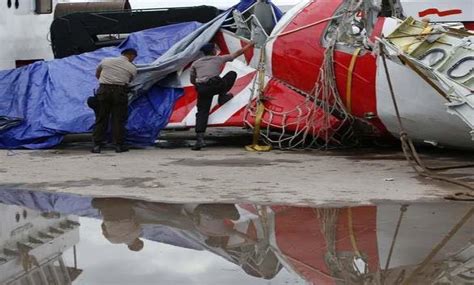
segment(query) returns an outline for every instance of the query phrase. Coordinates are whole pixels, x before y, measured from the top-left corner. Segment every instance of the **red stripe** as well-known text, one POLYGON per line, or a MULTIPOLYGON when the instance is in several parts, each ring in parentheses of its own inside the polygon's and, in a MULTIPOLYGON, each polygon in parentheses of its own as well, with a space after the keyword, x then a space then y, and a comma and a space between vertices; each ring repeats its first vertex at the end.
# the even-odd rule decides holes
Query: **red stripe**
MULTIPOLYGON (((254 50, 255 49, 251 48, 244 52, 244 54, 245 58, 248 65, 250 63, 254 55, 254 50)), ((248 44, 248 42, 241 40, 240 39, 240 43, 242 48, 248 44)))
POLYGON ((465 28, 469 30, 474 31, 474 22, 466 22, 468 23, 464 23, 465 28))
POLYGON ((436 8, 429 8, 418 13, 419 17, 424 17, 430 15, 437 15, 440 17, 449 16, 451 15, 462 14, 462 10, 460 9, 454 9, 441 11, 436 8))
POLYGON ((177 123, 182 122, 188 113, 193 109, 196 104, 197 93, 194 86, 189 86, 184 88, 183 96, 182 96, 176 101, 174 109, 170 119, 170 123, 177 123))
POLYGON ((221 51, 221 54, 230 54, 230 52, 225 40, 223 33, 224 32, 218 31, 220 32, 217 32, 214 38, 214 41, 218 46, 221 51))
POLYGON ((379 17, 376 22, 374 26, 373 31, 369 38, 371 42, 375 43, 377 37, 380 37, 382 33, 384 24, 385 22, 385 18, 379 17))

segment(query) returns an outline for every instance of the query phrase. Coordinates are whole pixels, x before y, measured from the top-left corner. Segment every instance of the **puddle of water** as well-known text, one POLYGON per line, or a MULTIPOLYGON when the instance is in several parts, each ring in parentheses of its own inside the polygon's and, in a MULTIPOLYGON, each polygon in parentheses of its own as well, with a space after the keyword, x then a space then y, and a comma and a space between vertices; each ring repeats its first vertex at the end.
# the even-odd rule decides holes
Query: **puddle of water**
POLYGON ((443 202, 405 205, 386 203, 374 206, 327 208, 295 207, 283 205, 223 204, 170 204, 115 198, 98 198, 32 191, 0 190, 0 284, 143 284, 405 284, 474 284, 474 207, 472 203, 443 202))

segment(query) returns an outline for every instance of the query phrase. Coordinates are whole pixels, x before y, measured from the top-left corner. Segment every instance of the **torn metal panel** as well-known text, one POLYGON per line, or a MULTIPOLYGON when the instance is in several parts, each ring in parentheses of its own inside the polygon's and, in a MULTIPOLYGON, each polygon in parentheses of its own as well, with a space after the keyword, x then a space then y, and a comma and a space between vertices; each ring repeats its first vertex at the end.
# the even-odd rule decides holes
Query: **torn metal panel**
POLYGON ((440 93, 446 100, 447 111, 461 118, 471 128, 474 141, 474 70, 473 66, 474 58, 474 35, 467 35, 452 29, 448 30, 441 26, 431 25, 425 22, 416 21, 412 18, 408 18, 391 34, 383 42, 393 56, 397 56, 408 66, 440 93))

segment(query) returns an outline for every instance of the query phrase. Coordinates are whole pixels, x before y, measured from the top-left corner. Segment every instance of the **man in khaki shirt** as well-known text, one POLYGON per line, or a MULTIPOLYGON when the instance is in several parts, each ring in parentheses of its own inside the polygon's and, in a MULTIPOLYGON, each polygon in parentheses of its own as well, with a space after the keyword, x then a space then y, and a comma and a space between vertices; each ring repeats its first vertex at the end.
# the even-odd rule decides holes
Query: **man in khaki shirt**
POLYGON ((218 95, 218 101, 219 105, 223 105, 234 97, 232 94, 228 93, 235 83, 237 76, 237 72, 231 71, 222 77, 220 75, 226 63, 232 61, 241 55, 247 50, 254 46, 253 41, 243 48, 232 54, 220 56, 216 55, 216 49, 214 43, 209 43, 203 46, 201 50, 205 56, 195 61, 191 67, 191 83, 195 85, 198 94, 197 101, 196 128, 196 143, 192 149, 199 150, 204 146, 204 136, 207 126, 210 109, 214 95, 218 95))
POLYGON ((94 147, 92 150, 93 153, 101 153, 101 147, 105 144, 107 131, 110 118, 112 121, 112 135, 116 152, 124 152, 129 150, 124 146, 125 136, 125 127, 128 117, 128 96, 127 91, 128 85, 134 78, 137 74, 137 69, 132 62, 136 58, 137 54, 136 49, 125 49, 119 57, 103 59, 97 68, 96 72, 96 76, 100 84, 97 94, 98 105, 96 110, 96 120, 93 135, 94 147))

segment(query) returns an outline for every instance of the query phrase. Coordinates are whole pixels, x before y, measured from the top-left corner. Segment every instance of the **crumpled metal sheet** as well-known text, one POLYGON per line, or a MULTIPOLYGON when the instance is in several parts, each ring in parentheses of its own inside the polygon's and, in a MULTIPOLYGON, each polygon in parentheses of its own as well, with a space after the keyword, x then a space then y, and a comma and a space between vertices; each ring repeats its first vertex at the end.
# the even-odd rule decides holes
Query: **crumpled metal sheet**
POLYGON ((213 21, 205 24, 190 34, 174 45, 155 61, 150 64, 138 66, 138 74, 134 81, 131 84, 131 89, 130 98, 132 101, 149 90, 152 86, 169 75, 181 69, 194 60, 201 54, 200 49, 203 45, 211 40, 222 25, 231 11, 228 11, 216 17, 213 21))

